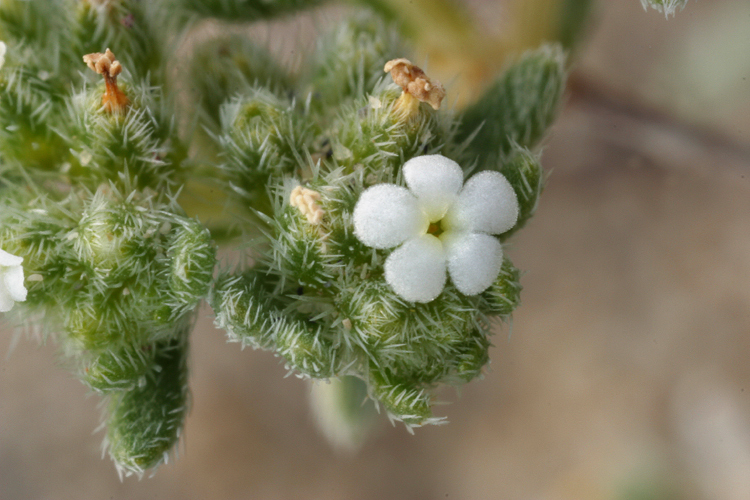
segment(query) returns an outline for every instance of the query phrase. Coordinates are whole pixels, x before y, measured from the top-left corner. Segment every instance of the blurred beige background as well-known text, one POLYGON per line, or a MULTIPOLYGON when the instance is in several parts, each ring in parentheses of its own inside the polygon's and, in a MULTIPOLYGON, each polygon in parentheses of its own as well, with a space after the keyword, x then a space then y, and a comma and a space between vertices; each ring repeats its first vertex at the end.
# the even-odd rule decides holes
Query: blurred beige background
MULTIPOLYGON (((289 376, 273 355, 225 344, 206 310, 193 337, 192 366, 193 407, 177 462, 163 466, 153 478, 119 480, 110 460, 100 460, 97 398, 54 362, 54 346, 39 347, 25 339, 0 363, 0 499, 337 499, 741 500, 750 498, 750 99, 750 3, 736 0, 691 1, 685 10, 669 20, 654 11, 644 12, 637 0, 602 1, 572 78, 567 103, 545 149, 544 164, 552 172, 537 215, 512 243, 508 252, 524 273, 522 303, 512 322, 495 336, 491 368, 483 380, 439 393, 450 404, 436 409, 451 420, 447 426, 418 429, 414 436, 383 418, 358 454, 337 454, 316 429, 308 404, 310 384, 289 376)), ((502 14, 491 2, 470 2, 484 17, 502 14)), ((0 353, 7 352, 13 334, 6 328, 0 337, 0 353)))

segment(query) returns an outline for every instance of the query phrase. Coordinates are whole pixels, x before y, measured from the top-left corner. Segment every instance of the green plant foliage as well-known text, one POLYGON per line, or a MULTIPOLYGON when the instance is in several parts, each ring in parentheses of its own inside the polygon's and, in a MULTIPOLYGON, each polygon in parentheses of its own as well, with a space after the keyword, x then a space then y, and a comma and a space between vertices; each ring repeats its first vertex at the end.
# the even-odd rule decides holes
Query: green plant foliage
POLYGON ((395 109, 401 90, 392 85, 376 87, 370 95, 343 106, 339 116, 334 121, 330 140, 333 160, 349 172, 360 169, 366 177, 365 183, 369 185, 395 178, 398 168, 407 160, 415 156, 438 153, 452 145, 456 124, 451 115, 445 112, 439 113, 426 106, 422 106, 417 113, 404 121, 395 109))
POLYGON ((458 133, 459 138, 471 141, 470 151, 478 156, 481 168, 495 169, 497 164, 513 151, 514 144, 531 149, 538 144, 554 120, 560 105, 566 77, 563 51, 557 46, 546 46, 538 50, 527 53, 507 68, 476 103, 470 106, 463 112, 461 127, 458 133))
POLYGON ((94 86, 71 97, 66 117, 67 121, 58 132, 69 147, 68 162, 60 169, 76 181, 94 188, 102 182, 113 182, 123 185, 131 183, 141 189, 148 187, 162 190, 178 181, 179 160, 184 153, 169 123, 160 122, 160 95, 144 87, 122 85, 123 90, 131 102, 125 113, 111 114, 101 109, 101 100, 105 91, 104 86, 94 86))
POLYGON ((35 55, 21 60, 17 52, 26 49, 21 45, 9 45, 9 52, 5 58, 5 63, 0 73, 0 149, 4 162, 46 171, 58 168, 66 150, 64 141, 54 132, 54 124, 59 122, 64 102, 63 96, 58 93, 60 89, 57 81, 42 70, 43 64, 35 55))
POLYGON ((110 396, 105 446, 121 474, 141 474, 146 470, 167 461, 170 452, 180 436, 189 405, 187 358, 188 352, 186 337, 190 327, 179 324, 173 340, 156 343, 153 347, 155 354, 153 367, 143 378, 144 382, 129 390, 115 393, 110 396))
MULTIPOLYGON (((413 88, 383 73, 387 61, 410 56, 393 26, 373 14, 358 12, 326 34, 296 71, 285 67, 263 46, 247 36, 223 34, 185 48, 184 37, 204 18, 239 21, 266 19, 323 3, 298 0, 169 0, 161 3, 130 0, 0 0, 0 207, 0 272, 0 304, 10 320, 34 325, 60 345, 65 365, 90 389, 105 399, 106 448, 121 474, 140 474, 166 461, 181 436, 189 403, 188 374, 189 335, 201 302, 206 298, 228 340, 275 353, 291 374, 315 380, 342 380, 335 397, 369 399, 408 429, 445 420, 433 413, 437 386, 460 385, 480 377, 488 362, 493 325, 508 320, 520 301, 520 273, 503 253, 501 245, 535 213, 545 177, 536 147, 558 110, 565 78, 562 49, 548 46, 525 55, 500 75, 482 98, 462 112, 435 108, 414 97, 441 87, 410 65, 413 88), (428 232, 403 239, 403 245, 429 234, 440 248, 439 270, 448 278, 428 302, 406 300, 386 267, 401 245, 386 248, 365 238, 356 219, 364 194, 384 187, 405 194, 428 232), (453 168, 444 214, 433 220, 410 182, 432 182, 432 172, 410 181, 405 162, 424 156, 453 168), (217 271, 212 216, 242 240, 232 242, 249 257, 217 271), (457 280, 464 246, 480 241, 483 252, 476 261, 493 274, 474 291, 457 280), (491 213, 464 212, 476 171, 484 184, 491 213), (181 194, 198 185, 203 213, 181 194), (496 212, 507 209, 513 218, 495 233, 496 212), (454 208, 453 237, 442 223, 454 208)), ((374 409, 355 411, 341 399, 336 404, 354 428, 374 409)), ((375 207, 388 215, 388 199, 375 207)))
POLYGON ((179 208, 173 203, 161 203, 153 196, 134 191, 125 198, 113 185, 105 186, 91 194, 83 190, 55 202, 51 197, 17 190, 11 200, 5 199, 0 216, 0 247, 13 254, 24 256, 28 295, 23 305, 27 313, 43 316, 47 330, 56 333, 68 360, 84 383, 97 392, 109 394, 112 399, 109 438, 112 456, 124 471, 139 472, 158 463, 174 444, 183 416, 176 411, 185 405, 186 366, 183 353, 177 367, 173 353, 186 352, 191 321, 185 319, 208 292, 215 263, 215 251, 207 231, 198 223, 179 214, 179 208), (141 413, 151 405, 148 416, 141 413))
POLYGON ((162 68, 161 46, 153 32, 153 27, 148 23, 145 3, 140 0, 110 0, 106 1, 88 0, 75 1, 74 21, 71 27, 70 44, 66 49, 71 61, 78 62, 83 54, 102 52, 104 48, 115 48, 124 67, 139 81, 150 75, 160 81, 163 76, 160 72, 162 68))
POLYGON ((326 35, 319 43, 308 76, 310 89, 314 89, 313 98, 313 105, 319 107, 324 111, 326 107, 340 104, 343 100, 361 98, 366 92, 370 92, 384 76, 383 69, 386 62, 401 56, 405 49, 394 27, 377 17, 369 15, 361 15, 341 23, 339 28, 326 35))
POLYGON ((296 102, 280 96, 262 87, 254 87, 224 105, 222 109, 222 134, 219 138, 224 158, 221 168, 231 188, 230 195, 238 197, 240 202, 250 208, 267 212, 270 208, 267 185, 272 180, 278 180, 293 174, 304 165, 304 155, 309 154, 315 131, 305 109, 296 102))
POLYGON ((520 284, 520 273, 506 257, 498 277, 488 290, 482 293, 482 299, 485 301, 484 308, 485 313, 489 316, 505 317, 510 315, 518 306, 520 302, 520 294, 522 288, 520 284))

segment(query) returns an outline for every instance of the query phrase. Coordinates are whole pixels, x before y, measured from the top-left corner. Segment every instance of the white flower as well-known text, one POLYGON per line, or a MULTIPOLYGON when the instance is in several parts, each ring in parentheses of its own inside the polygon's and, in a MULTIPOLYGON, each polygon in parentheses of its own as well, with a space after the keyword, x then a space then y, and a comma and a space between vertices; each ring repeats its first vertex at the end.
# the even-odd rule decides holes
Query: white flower
POLYGON ((463 172, 457 163, 441 155, 426 155, 412 158, 403 166, 403 174, 409 189, 392 184, 379 184, 364 190, 354 210, 355 235, 366 245, 380 249, 399 246, 385 261, 385 278, 394 291, 405 300, 416 302, 430 302, 442 292, 446 281, 446 267, 456 288, 465 295, 476 295, 487 289, 498 276, 502 263, 502 246, 493 235, 504 233, 515 225, 519 210, 517 196, 507 179, 498 172, 486 171, 475 175, 463 186, 463 172))
POLYGON ((24 278, 23 269, 21 265, 23 258, 15 256, 0 249, 0 312, 5 312, 10 311, 16 301, 22 302, 26 300, 27 291, 24 285, 24 278))
POLYGON ((6 45, 4 42, 0 41, 0 68, 1 70, 3 66, 5 61, 5 56, 7 49, 6 45))

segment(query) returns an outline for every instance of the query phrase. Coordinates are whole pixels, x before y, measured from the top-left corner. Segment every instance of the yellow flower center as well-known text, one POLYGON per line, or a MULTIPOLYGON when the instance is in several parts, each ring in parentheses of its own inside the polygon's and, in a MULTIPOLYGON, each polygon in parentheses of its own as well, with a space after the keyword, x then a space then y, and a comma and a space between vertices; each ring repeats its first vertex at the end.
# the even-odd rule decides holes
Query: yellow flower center
POLYGON ((430 223, 429 227, 428 228, 427 233, 432 235, 436 237, 440 237, 440 236, 444 231, 444 230, 441 225, 440 221, 434 223, 430 223))

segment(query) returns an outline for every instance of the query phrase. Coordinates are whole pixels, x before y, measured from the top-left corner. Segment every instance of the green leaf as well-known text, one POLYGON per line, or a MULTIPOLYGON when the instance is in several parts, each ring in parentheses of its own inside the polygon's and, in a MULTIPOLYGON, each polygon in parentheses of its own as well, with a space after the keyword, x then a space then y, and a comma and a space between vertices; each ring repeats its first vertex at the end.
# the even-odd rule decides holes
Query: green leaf
POLYGON ((564 67, 565 56, 559 45, 546 46, 526 54, 508 68, 475 104, 466 109, 461 116, 461 124, 457 137, 459 141, 471 139, 468 152, 477 155, 481 169, 497 169, 497 163, 510 154, 516 144, 522 147, 532 148, 538 144, 554 120, 559 109, 567 73, 564 67))
POLYGON ((140 475, 147 469, 157 466, 167 460, 168 454, 179 438, 188 408, 187 334, 190 328, 182 326, 183 331, 173 340, 156 344, 155 368, 144 377, 144 383, 139 385, 128 391, 114 394, 109 404, 110 416, 107 421, 108 429, 106 442, 110 456, 115 462, 120 473, 140 475))
POLYGON ((502 163, 499 170, 510 183, 516 193, 519 204, 519 214, 515 226, 500 236, 501 240, 505 240, 524 226, 529 219, 533 216, 536 210, 539 198, 544 186, 544 172, 538 156, 525 148, 515 146, 507 160, 502 163))

